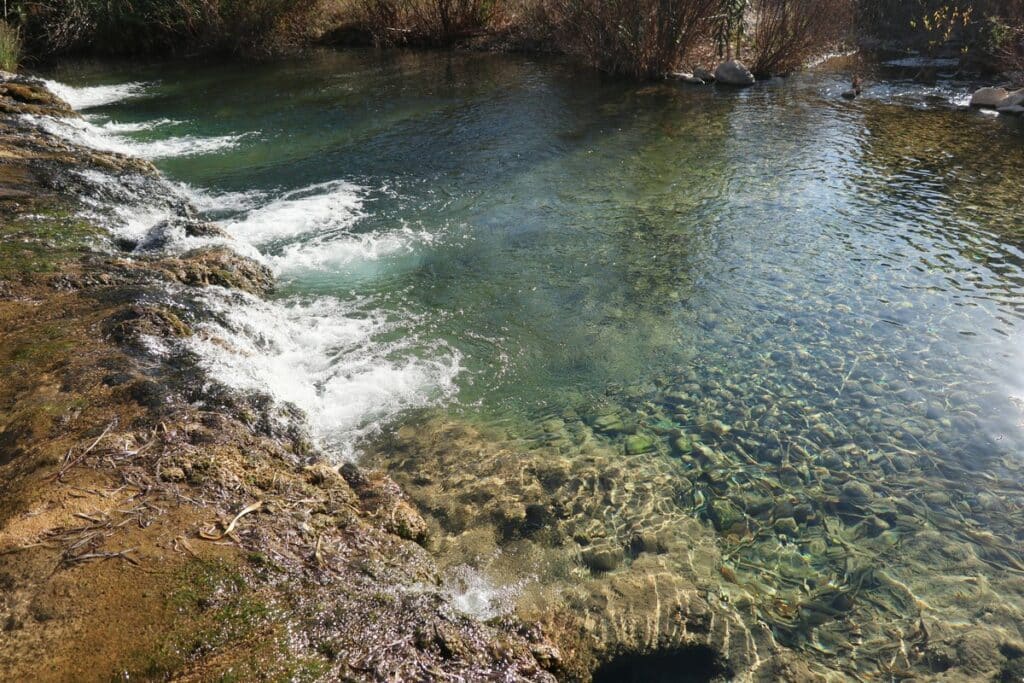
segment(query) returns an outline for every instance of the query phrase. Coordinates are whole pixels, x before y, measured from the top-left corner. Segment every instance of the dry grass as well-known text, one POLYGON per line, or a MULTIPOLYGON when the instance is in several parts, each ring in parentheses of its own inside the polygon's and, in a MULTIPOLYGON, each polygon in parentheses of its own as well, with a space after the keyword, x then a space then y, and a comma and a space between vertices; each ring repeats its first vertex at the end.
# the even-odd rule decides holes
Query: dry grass
POLYGON ((578 55, 597 68, 610 73, 627 75, 642 79, 659 78, 678 66, 692 47, 703 37, 708 19, 714 15, 720 0, 551 0, 545 3, 544 10, 553 39, 562 50, 578 55))
POLYGON ((22 44, 21 35, 19 29, 11 25, 5 21, 0 21, 0 69, 12 72, 16 71, 20 62, 22 49, 22 44))
POLYGON ((348 20, 370 38, 376 46, 401 46, 406 45, 442 47, 487 32, 501 7, 495 0, 351 0, 348 4, 348 20))

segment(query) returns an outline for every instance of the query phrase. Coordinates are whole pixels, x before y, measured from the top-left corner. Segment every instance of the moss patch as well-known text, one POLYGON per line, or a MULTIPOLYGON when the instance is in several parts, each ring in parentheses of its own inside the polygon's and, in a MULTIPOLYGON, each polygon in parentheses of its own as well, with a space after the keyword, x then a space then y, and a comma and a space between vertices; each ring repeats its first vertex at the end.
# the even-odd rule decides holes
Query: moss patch
POLYGON ((101 238, 103 230, 76 216, 68 208, 50 208, 5 219, 0 230, 0 277, 9 277, 25 274, 56 272, 60 264, 80 257, 92 249, 101 238))
POLYGON ((131 678, 159 679, 200 672, 204 680, 231 681, 262 680, 298 681, 316 680, 328 670, 327 661, 294 655, 288 645, 287 619, 236 565, 222 560, 194 560, 185 566, 176 579, 178 587, 170 597, 171 606, 178 616, 178 624, 157 650, 140 658, 142 663, 131 678))

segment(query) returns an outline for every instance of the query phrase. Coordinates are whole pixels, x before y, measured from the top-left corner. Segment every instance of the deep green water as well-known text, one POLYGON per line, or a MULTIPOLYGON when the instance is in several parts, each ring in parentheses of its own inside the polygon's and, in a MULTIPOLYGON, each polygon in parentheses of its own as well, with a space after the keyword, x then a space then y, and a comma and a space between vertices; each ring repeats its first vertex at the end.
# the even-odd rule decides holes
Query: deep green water
MULTIPOLYGON (((756 542, 736 568, 770 585, 773 579, 755 569, 795 547, 815 574, 850 578, 849 553, 825 552, 835 523, 852 528, 866 518, 884 522, 850 537, 869 544, 889 532, 906 539, 914 527, 970 529, 962 571, 985 577, 1006 612, 994 620, 1011 632, 1024 598, 999 582, 1023 571, 1024 306, 1024 126, 960 108, 967 84, 876 83, 855 103, 839 99, 846 77, 824 70, 739 91, 609 81, 559 62, 497 55, 322 53, 299 61, 254 66, 64 67, 51 77, 78 88, 139 82, 137 95, 87 110, 91 124, 123 126, 105 142, 148 155, 244 244, 256 246, 281 277, 273 303, 247 302, 209 330, 235 345, 199 344, 216 376, 237 386, 263 388, 304 408, 325 445, 341 457, 359 450, 359 437, 422 415, 425 405, 475 423, 502 426, 523 444, 573 458, 583 443, 638 452, 650 460, 673 459, 696 488, 679 507, 717 525, 726 548, 737 541, 710 502, 731 500, 756 542), (750 492, 769 479, 815 509, 812 515, 758 511, 750 492), (851 483, 864 483, 889 506, 870 507, 851 483), (800 529, 779 541, 772 524, 792 516, 800 529), (995 552, 975 532, 994 534, 995 552)), ((818 625, 765 611, 781 641, 798 645, 818 625)), ((138 232, 140 208, 127 211, 118 229, 138 232)), ((897 541, 888 538, 869 556, 882 563, 897 541)), ((800 593, 800 577, 764 590, 800 593)), ((925 550, 908 572, 928 572, 925 550)))

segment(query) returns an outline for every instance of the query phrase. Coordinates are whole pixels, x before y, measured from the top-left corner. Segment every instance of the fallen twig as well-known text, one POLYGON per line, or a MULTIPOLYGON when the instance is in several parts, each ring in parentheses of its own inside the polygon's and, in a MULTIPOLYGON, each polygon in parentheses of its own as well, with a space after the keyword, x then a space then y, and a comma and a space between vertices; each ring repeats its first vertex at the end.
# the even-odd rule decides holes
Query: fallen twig
POLYGON ((250 505, 245 508, 235 516, 223 531, 219 533, 207 531, 201 529, 198 533, 199 537, 205 540, 213 541, 217 541, 222 539, 233 531, 239 520, 243 517, 262 508, 264 502, 258 501, 250 505))

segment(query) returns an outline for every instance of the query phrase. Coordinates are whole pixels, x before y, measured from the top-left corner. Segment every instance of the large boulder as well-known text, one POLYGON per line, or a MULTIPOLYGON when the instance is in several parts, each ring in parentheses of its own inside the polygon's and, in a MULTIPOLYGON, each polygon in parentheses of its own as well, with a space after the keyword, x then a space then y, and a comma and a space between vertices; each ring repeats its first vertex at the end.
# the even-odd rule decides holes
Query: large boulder
POLYGON ((980 108, 997 108, 1002 105, 1007 98, 1009 94, 1004 88, 998 87, 983 87, 975 92, 972 97, 970 102, 970 106, 980 108))
POLYGON ((997 111, 1002 114, 1021 115, 1024 111, 1024 88, 1008 93, 1007 96, 997 108, 997 111))
POLYGON ((730 60, 719 65, 715 72, 715 80, 720 83, 735 86, 747 86, 755 83, 755 78, 747 67, 737 60, 730 60))

